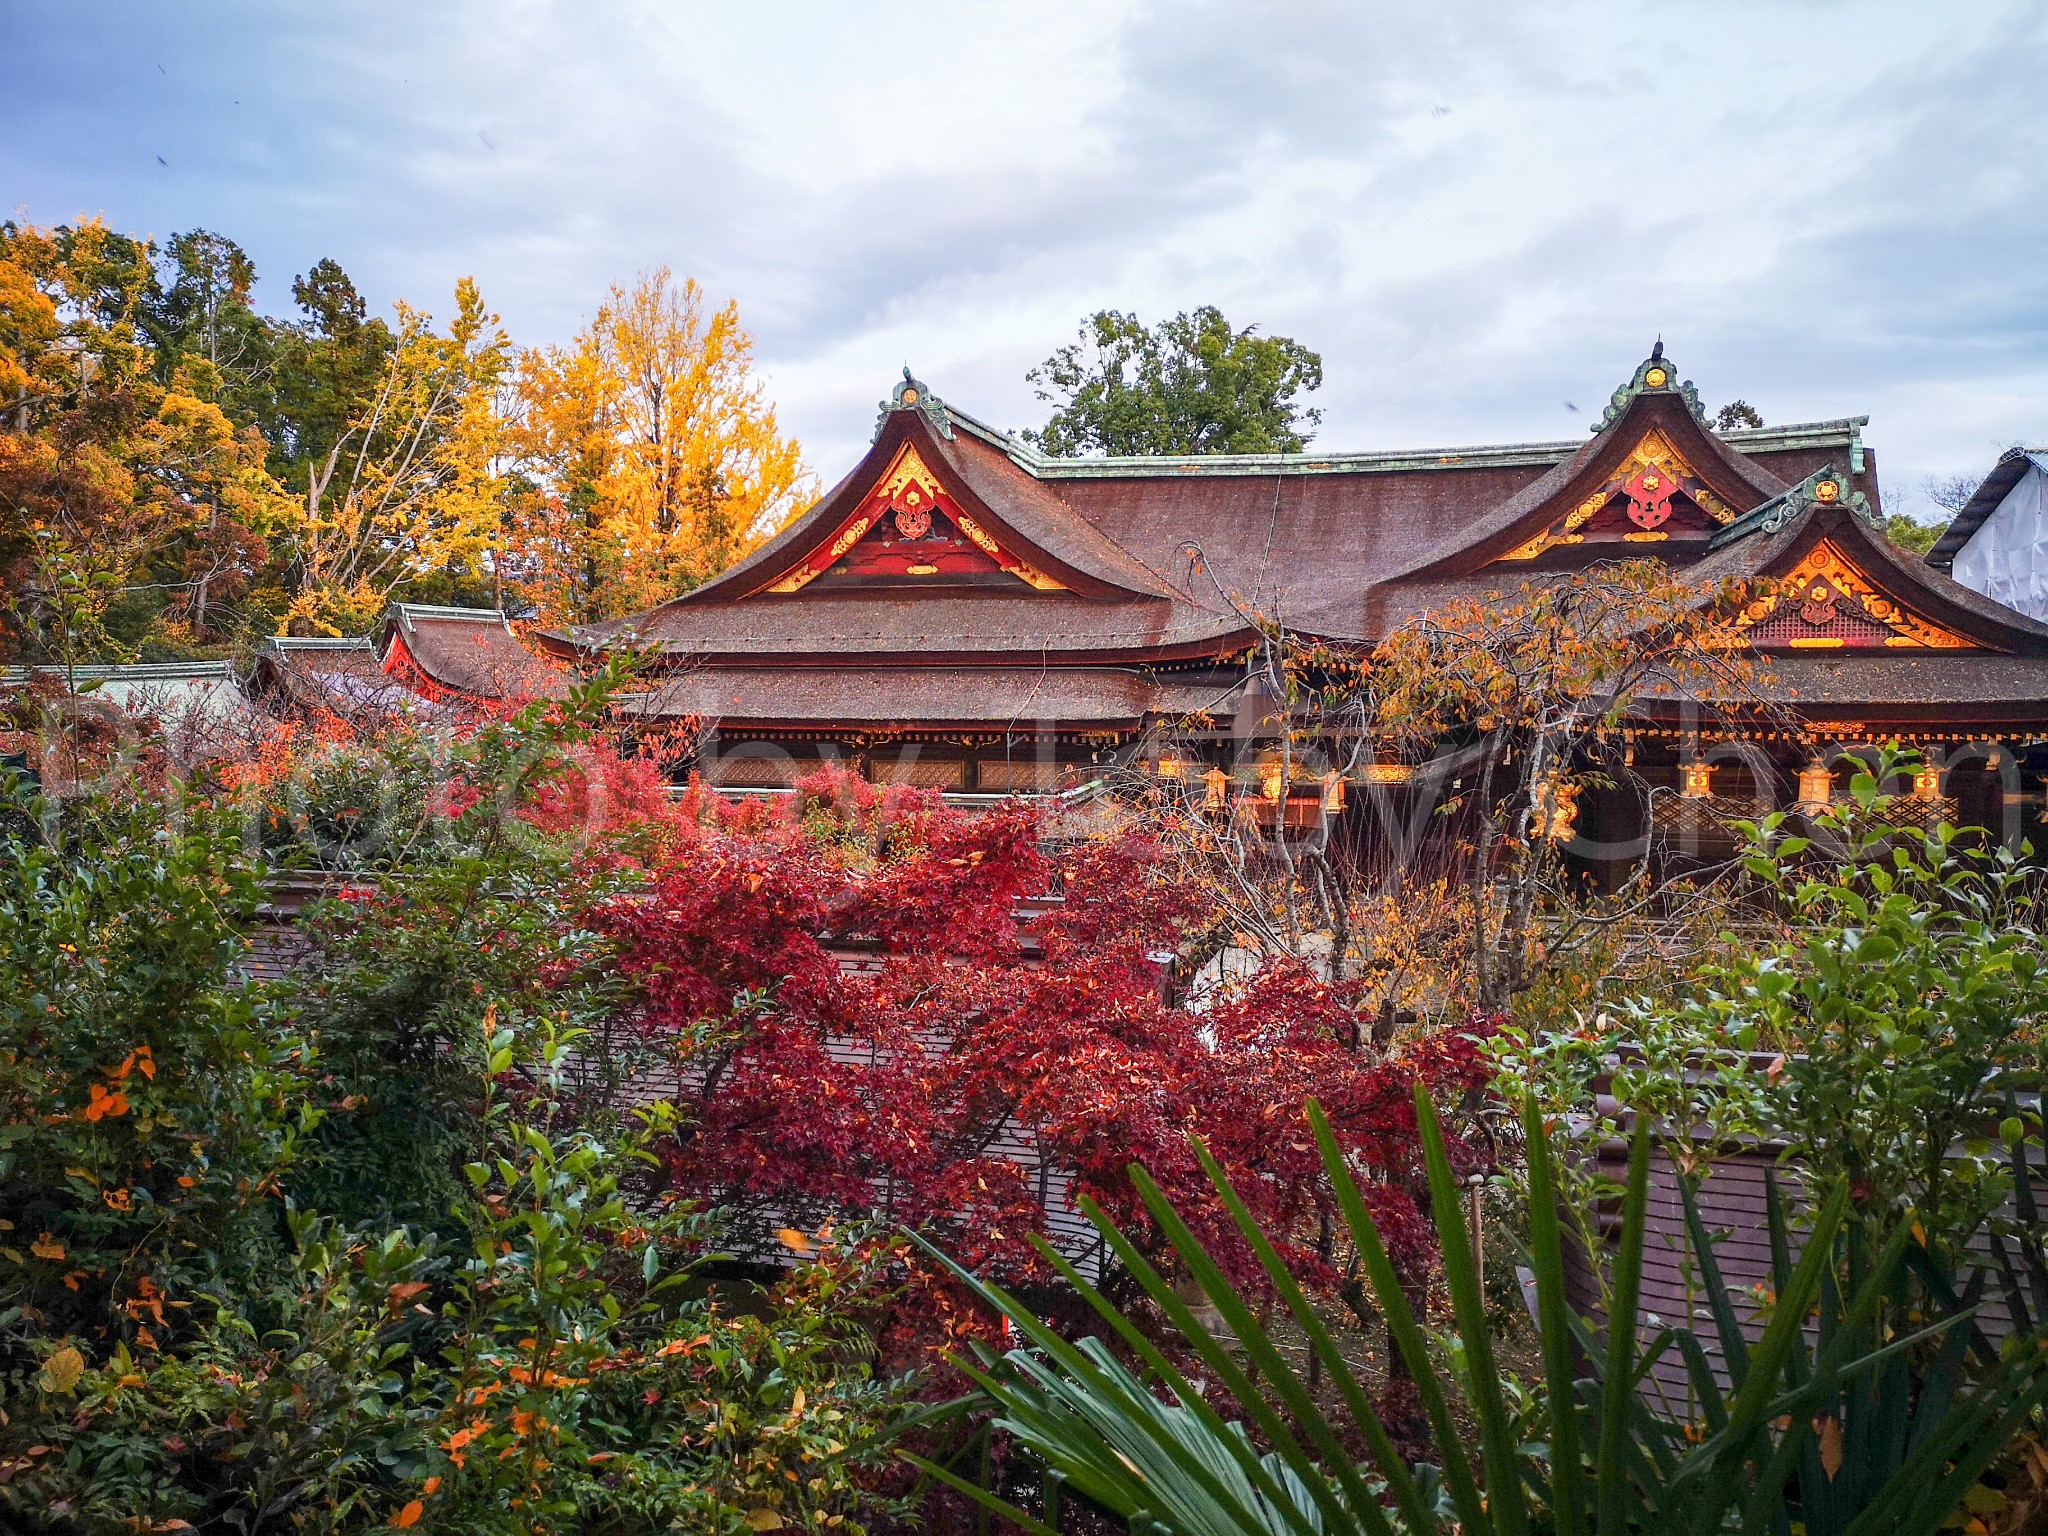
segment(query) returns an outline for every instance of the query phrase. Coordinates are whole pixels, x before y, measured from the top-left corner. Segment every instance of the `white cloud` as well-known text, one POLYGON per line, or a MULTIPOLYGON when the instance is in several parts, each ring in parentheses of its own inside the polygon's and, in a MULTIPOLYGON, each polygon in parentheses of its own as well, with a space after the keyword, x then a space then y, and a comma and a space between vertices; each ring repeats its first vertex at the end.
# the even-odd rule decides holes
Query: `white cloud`
POLYGON ((160 234, 202 223, 243 240, 281 298, 288 275, 333 254, 377 300, 442 301, 455 275, 473 271, 522 340, 560 340, 616 278, 664 262, 740 299, 785 409, 830 480, 865 441, 873 403, 903 360, 976 414, 1015 424, 1040 416, 1021 374, 1104 304, 1156 315, 1207 301, 1323 350, 1328 446, 1394 446, 1576 434, 1657 332, 1714 403, 1743 394, 1775 421, 1867 410, 1890 488, 1985 465, 1998 442, 2048 435, 2048 122, 2033 95, 2048 19, 2038 4, 1727 3, 1708 10, 1585 3, 1411 7, 1187 1, 957 6, 459 3, 282 9, 253 1, 203 15, 140 4, 40 11, 15 21, 21 44, 0 61, 0 171, 33 218, 92 212, 160 234))

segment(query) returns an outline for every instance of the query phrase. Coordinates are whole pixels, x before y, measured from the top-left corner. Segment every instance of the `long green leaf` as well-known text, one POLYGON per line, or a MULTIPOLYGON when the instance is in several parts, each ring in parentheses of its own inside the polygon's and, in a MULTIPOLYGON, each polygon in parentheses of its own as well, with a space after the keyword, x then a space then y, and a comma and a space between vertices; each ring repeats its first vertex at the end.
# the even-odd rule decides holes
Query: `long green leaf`
POLYGON ((1645 1237, 1650 1146, 1647 1120, 1639 1115, 1632 1139, 1620 1245, 1615 1260, 1615 1281, 1606 1322, 1606 1344, 1598 1447, 1595 1466, 1598 1529, 1606 1533, 1627 1530, 1628 1489, 1622 1455, 1626 1425, 1627 1401, 1633 1390, 1632 1359, 1645 1237))
POLYGON ((1016 1525, 1030 1536, 1061 1536, 1057 1530, 1017 1507, 932 1461, 916 1454, 899 1450, 898 1457, 917 1468, 926 1475, 952 1488, 1003 1519, 1016 1525))
MULTIPOLYGON (((1338 1439, 1309 1395, 1302 1389, 1233 1285, 1152 1179, 1135 1164, 1129 1170, 1134 1186, 1172 1248, 1262 1373, 1273 1384, 1302 1428, 1335 1451, 1338 1439)), ((1155 1301, 1231 1390, 1296 1474, 1308 1486, 1331 1529, 1341 1528, 1346 1518, 1345 1500, 1338 1497, 1283 1418, 1268 1406, 1255 1381, 1242 1370, 1181 1299, 1127 1239, 1118 1234, 1112 1240, 1127 1270, 1138 1275, 1155 1301)), ((1371 1502, 1349 1461, 1338 1453, 1337 1462, 1359 1501, 1371 1502)))
MULTIPOLYGON (((1062 1369, 1105 1399, 1119 1397, 1116 1381, 1002 1289, 971 1274, 920 1237, 916 1239, 985 1303, 1006 1317, 1062 1369)), ((1159 1370, 1179 1400, 1204 1425, 1214 1443, 1239 1462, 1243 1474, 1261 1496, 1278 1507, 1302 1536, 1312 1536, 1312 1531, 1287 1502, 1284 1494, 1247 1446, 1241 1450, 1219 1414, 1148 1344, 1148 1364, 1159 1370)), ((1179 1438, 1154 1434, 1156 1424, 1143 1430, 1153 1448, 1218 1506, 1230 1503, 1230 1496, 1211 1468, 1179 1438)), ((1092 1300, 1104 1318, 1129 1326, 1106 1300, 1093 1293, 1092 1300)), ((985 1389, 1000 1397, 990 1379, 977 1377, 985 1389)), ((1085 1453, 1076 1462, 1085 1471, 1087 1464, 1085 1453)))
POLYGON ((1695 1180, 1681 1173, 1678 1183, 1688 1234, 1706 1293, 1731 1385, 1738 1390, 1743 1386, 1748 1363, 1747 1344, 1735 1315, 1714 1250, 1714 1246, 1699 1212, 1695 1180))
POLYGON ((1388 1329, 1389 1338, 1407 1366, 1437 1440, 1445 1486, 1462 1523, 1470 1531, 1484 1531, 1487 1512, 1436 1371, 1436 1367, 1400 1281, 1354 1177, 1318 1104, 1311 1100, 1306 1109, 1326 1166, 1331 1172, 1339 1206, 1388 1329))
MULTIPOLYGON (((1399 1454, 1357 1376, 1339 1352, 1321 1318, 1206 1146, 1197 1142, 1197 1154, 1240 1231, 1322 1363, 1364 1437, 1409 1530, 1427 1530, 1433 1518, 1418 1484, 1399 1454)), ((1340 1446, 1318 1444, 1323 1456, 1339 1466, 1349 1463, 1340 1446)), ((1375 1530, 1383 1528, 1376 1502, 1367 1497, 1364 1505, 1375 1530)))
POLYGON ((1469 1393, 1479 1422, 1482 1455, 1486 1466, 1490 1513, 1499 1536, 1523 1536, 1528 1524, 1519 1473, 1519 1446, 1508 1422, 1485 1311, 1483 1283, 1471 1246, 1440 1125, 1425 1084, 1416 1083, 1414 1097, 1438 1232, 1441 1260, 1466 1356, 1469 1393))
POLYGON ((1530 1188, 1531 1263, 1537 1292, 1537 1319, 1545 1367, 1551 1439, 1551 1487, 1553 1508, 1560 1536, 1582 1536, 1587 1491, 1581 1446, 1572 1341, 1555 1178, 1551 1167, 1549 1142, 1534 1089, 1526 1094, 1522 1108, 1530 1188))

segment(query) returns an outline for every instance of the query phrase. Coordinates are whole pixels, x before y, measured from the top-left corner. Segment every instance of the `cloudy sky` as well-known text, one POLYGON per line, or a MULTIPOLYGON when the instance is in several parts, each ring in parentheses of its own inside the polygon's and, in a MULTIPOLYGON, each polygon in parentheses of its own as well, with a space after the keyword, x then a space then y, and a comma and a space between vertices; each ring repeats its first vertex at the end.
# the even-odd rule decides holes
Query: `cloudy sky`
POLYGON ((1745 396, 1772 423, 1868 413, 1890 503, 1911 511, 1927 476, 1983 471, 2003 445, 2048 437, 2048 0, 1651 3, 1142 3, 1138 0, 696 4, 652 0, 0 1, 0 208, 45 224, 88 214, 158 237, 199 225, 234 236, 257 260, 264 308, 288 310, 291 276, 332 255, 380 307, 401 296, 433 309, 468 272, 522 342, 566 339, 613 281, 664 263, 739 301, 785 414, 829 482, 865 444, 875 403, 906 359, 942 395, 1003 426, 1043 419, 1023 375, 1099 307, 1159 315, 1205 303, 1318 348, 1326 360, 1321 447, 1368 449, 1577 436, 1658 335, 1710 405, 1745 396))

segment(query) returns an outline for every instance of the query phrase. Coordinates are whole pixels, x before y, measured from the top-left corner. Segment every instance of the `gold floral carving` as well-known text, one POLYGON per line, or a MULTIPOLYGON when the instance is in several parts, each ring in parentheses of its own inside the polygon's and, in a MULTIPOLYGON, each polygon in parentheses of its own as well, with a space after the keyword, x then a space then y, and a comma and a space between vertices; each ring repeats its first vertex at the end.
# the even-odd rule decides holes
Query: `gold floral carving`
POLYGON ((876 522, 875 514, 863 514, 845 526, 833 540, 822 557, 809 560, 800 568, 766 589, 772 593, 791 593, 801 589, 850 549, 876 522))
POLYGON ((1566 533, 1573 532, 1589 520, 1610 500, 1613 492, 1609 490, 1604 490, 1588 497, 1567 515, 1563 527, 1566 533))
MULTIPOLYGON (((1791 573, 1745 605, 1734 626, 1736 638, 1752 629, 1774 613, 1784 599, 1802 599, 1815 584, 1826 583, 1851 600, 1865 616, 1892 632, 1883 643, 1892 648, 1972 649, 1972 642, 1915 614, 1877 592, 1864 575, 1831 541, 1821 540, 1791 573)), ((1824 637, 1795 638, 1789 643, 1796 648, 1835 648, 1841 642, 1824 637)))
POLYGON ((955 512, 954 520, 964 534, 994 559, 1007 571, 1039 590, 1066 590, 1063 584, 1005 553, 996 541, 969 516, 955 512))
MULTIPOLYGON (((1636 443, 1614 477, 1598 491, 1585 498, 1560 521, 1499 558, 1504 561, 1529 560, 1558 545, 1583 541, 1575 532, 1618 495, 1623 484, 1645 469, 1653 469, 1676 482, 1692 482, 1683 493, 1717 523, 1727 525, 1738 513, 1704 487, 1686 459, 1663 432, 1652 429, 1636 443)), ((1658 540, 1634 534, 1625 536, 1636 542, 1654 542, 1658 540)))
POLYGON ((937 496, 940 489, 936 478, 924 463, 913 445, 907 443, 901 450, 873 494, 890 503, 908 487, 916 485, 928 496, 937 496))

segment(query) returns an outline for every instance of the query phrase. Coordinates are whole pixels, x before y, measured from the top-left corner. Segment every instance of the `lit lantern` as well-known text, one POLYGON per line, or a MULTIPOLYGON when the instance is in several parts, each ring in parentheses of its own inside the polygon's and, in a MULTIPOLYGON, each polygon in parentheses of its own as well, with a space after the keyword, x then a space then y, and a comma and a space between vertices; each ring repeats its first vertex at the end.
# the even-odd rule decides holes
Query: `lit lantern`
POLYGON ((1220 768, 1212 767, 1203 775, 1205 787, 1204 806, 1205 811, 1220 812, 1227 807, 1228 775, 1220 768))
POLYGON ((1328 814, 1340 814, 1346 809, 1346 785, 1344 776, 1340 773, 1333 771, 1325 776, 1324 811, 1328 814))
POLYGON ((1916 799, 1930 801, 1940 798, 1941 790, 1940 780, 1941 776, 1940 769, 1931 762, 1925 762, 1915 774, 1913 781, 1913 794, 1916 799))
POLYGON ((1553 843, 1566 841, 1574 836, 1580 785, 1563 781, 1555 781, 1544 788, 1539 803, 1540 834, 1553 843))
POLYGON ((1157 764, 1157 774, 1161 779, 1172 780, 1183 780, 1187 775, 1187 763, 1170 751, 1161 755, 1157 764))
POLYGON ((1261 787, 1263 797, 1270 802, 1278 802, 1281 798, 1284 781, 1283 773, 1279 765, 1273 764, 1261 767, 1261 787))
POLYGON ((1694 757, 1683 764, 1681 793, 1684 798, 1702 799, 1710 797, 1711 791, 1711 767, 1704 758, 1694 757))
POLYGON ((1811 812, 1825 809, 1832 801, 1832 781, 1829 768, 1817 758, 1800 772, 1798 783, 1798 805, 1801 810, 1811 812))

